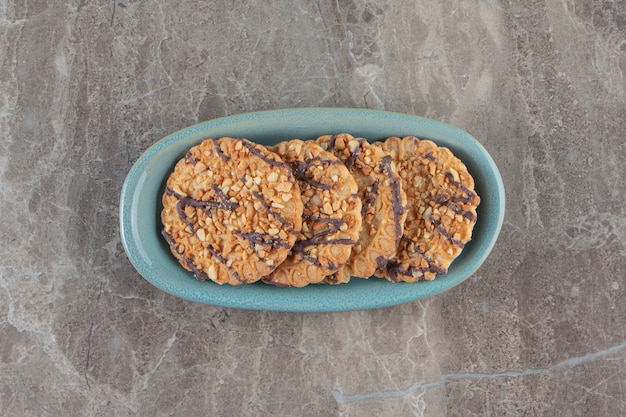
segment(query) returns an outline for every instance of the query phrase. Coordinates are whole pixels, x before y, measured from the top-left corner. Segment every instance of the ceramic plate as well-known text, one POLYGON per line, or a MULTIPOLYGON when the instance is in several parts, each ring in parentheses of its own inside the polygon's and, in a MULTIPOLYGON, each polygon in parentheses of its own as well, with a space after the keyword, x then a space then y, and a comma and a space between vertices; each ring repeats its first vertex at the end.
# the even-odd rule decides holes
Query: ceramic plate
POLYGON ((479 142, 462 130, 440 122, 410 115, 361 109, 325 108, 305 108, 257 112, 226 117, 195 125, 169 135, 153 145, 140 157, 129 172, 122 189, 120 205, 120 221, 122 242, 130 261, 144 278, 162 290, 187 300, 224 307, 260 310, 303 312, 323 312, 368 309, 395 305, 419 299, 442 292, 464 281, 479 268, 495 244, 504 216, 505 198, 503 184, 500 174, 492 159, 479 142), (473 239, 450 267, 448 273, 429 282, 405 283, 392 283, 382 279, 353 279, 350 283, 336 286, 324 285, 312 285, 302 288, 280 288, 260 283, 236 287, 198 281, 178 264, 161 235, 160 210, 165 181, 177 161, 182 158, 188 149, 205 138, 226 136, 241 137, 266 145, 294 138, 307 139, 342 131, 374 141, 388 137, 414 135, 449 148, 464 162, 475 180, 475 189, 481 198, 473 239))

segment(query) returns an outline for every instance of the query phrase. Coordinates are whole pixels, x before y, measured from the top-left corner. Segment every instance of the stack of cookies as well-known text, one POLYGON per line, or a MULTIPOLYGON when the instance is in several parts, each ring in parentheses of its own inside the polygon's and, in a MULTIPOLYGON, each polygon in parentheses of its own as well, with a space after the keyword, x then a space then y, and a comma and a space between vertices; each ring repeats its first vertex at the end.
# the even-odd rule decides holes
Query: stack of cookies
POLYGON ((295 139, 267 147, 242 138, 207 139, 190 149, 168 178, 163 196, 162 234, 181 265, 201 280, 210 280, 220 284, 240 285, 259 281, 282 287, 299 287, 319 283, 338 284, 347 282, 353 277, 367 278, 373 276, 385 278, 393 282, 431 280, 438 274, 444 274, 471 237, 480 198, 474 191, 474 182, 463 163, 446 148, 412 136, 402 138, 390 137, 382 142, 372 142, 346 134, 336 134, 305 141, 295 139))

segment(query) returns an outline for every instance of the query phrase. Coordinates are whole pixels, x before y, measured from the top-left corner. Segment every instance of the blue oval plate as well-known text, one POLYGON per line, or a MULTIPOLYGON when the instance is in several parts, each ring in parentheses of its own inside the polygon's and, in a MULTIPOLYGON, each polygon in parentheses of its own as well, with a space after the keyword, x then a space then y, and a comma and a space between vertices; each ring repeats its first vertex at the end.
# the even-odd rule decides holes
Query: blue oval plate
POLYGON ((256 112, 225 117, 192 126, 167 136, 149 148, 138 160, 128 174, 121 193, 120 214, 121 237, 126 252, 132 264, 144 278, 160 289, 181 298, 202 303, 233 308, 298 312, 324 312, 369 309, 395 305, 419 299, 442 292, 462 282, 477 270, 494 246, 503 221, 505 206, 504 186, 499 171, 486 150, 468 133, 443 123, 411 115, 362 109, 324 108, 305 108, 256 112), (393 136, 415 135, 451 149, 467 166, 475 181, 475 188, 481 199, 473 239, 450 267, 448 273, 429 282, 405 283, 392 283, 382 279, 353 279, 350 283, 338 286, 312 285, 302 288, 280 288, 260 283, 236 287, 198 281, 175 260, 160 233, 161 198, 165 181, 177 161, 182 158, 188 149, 205 138, 226 136, 241 137, 266 145, 293 138, 310 139, 322 135, 342 132, 363 137, 371 141, 393 136))

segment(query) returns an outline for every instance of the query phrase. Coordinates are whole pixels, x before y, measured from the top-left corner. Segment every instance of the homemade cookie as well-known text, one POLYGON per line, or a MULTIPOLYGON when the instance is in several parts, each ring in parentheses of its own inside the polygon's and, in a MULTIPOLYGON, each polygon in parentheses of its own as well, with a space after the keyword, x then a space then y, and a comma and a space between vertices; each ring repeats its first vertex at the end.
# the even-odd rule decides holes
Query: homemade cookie
POLYGON ((358 192, 362 202, 363 223, 358 242, 354 245, 351 256, 345 266, 335 274, 327 278, 326 282, 335 284, 346 282, 353 276, 366 278, 372 276, 377 269, 385 268, 388 258, 395 254, 403 231, 403 227, 406 216, 406 195, 401 186, 401 182, 392 158, 380 149, 370 144, 364 138, 355 138, 348 134, 338 134, 318 137, 316 142, 343 161, 358 184, 358 192))
POLYGON ((460 254, 464 246, 471 238, 473 228, 477 219, 476 210, 481 198, 474 192, 474 181, 463 163, 447 148, 438 146, 430 140, 420 140, 412 135, 404 138, 392 137, 375 144, 394 158, 402 180, 402 187, 406 191, 409 202, 404 231, 396 256, 388 263, 386 268, 378 269, 377 274, 390 280, 412 282, 420 280, 433 280, 437 274, 445 274, 453 260, 460 254))
POLYGON ((177 163, 173 172, 168 179, 163 197, 162 223, 164 227, 162 233, 169 244, 172 252, 184 268, 193 272, 196 278, 235 285, 254 282, 269 274, 287 257, 302 227, 302 204, 299 187, 290 168, 274 153, 245 139, 225 137, 218 139, 207 139, 187 152, 186 156, 177 163))
POLYGON ((301 287, 309 284, 321 282, 326 276, 335 272, 346 262, 350 255, 352 247, 358 238, 361 227, 361 201, 357 194, 357 183, 349 173, 345 165, 336 157, 313 142, 305 142, 295 139, 276 145, 271 149, 279 155, 283 161, 291 166, 300 188, 303 205, 303 219, 302 230, 286 260, 268 277, 263 278, 264 282, 280 286, 290 286, 301 287))

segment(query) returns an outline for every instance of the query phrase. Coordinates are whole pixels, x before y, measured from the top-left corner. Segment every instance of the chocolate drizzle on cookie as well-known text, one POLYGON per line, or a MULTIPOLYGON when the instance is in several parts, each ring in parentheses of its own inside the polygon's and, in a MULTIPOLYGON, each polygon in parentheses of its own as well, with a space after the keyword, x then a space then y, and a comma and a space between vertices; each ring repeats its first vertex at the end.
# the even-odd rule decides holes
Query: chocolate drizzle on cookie
MULTIPOLYGON (((430 261, 427 260, 429 267, 420 267, 412 265, 405 267, 400 263, 396 262, 388 262, 387 269, 390 279, 394 282, 399 282, 403 280, 399 276, 411 277, 421 279, 423 279, 425 273, 430 272, 438 274, 446 274, 448 269, 440 268, 430 261)), ((429 257, 425 257, 425 259, 429 257)))
POLYGON ((300 231, 295 230, 291 224, 280 215, 277 211, 272 209, 272 208, 263 197, 259 192, 253 191, 252 193, 255 198, 261 203, 265 210, 281 223, 282 226, 286 228, 289 233, 296 234, 300 233, 300 231))
POLYGON ((234 231, 233 233, 238 236, 248 241, 253 249, 254 249, 256 245, 261 245, 266 247, 275 248, 281 247, 284 248, 288 248, 290 247, 289 243, 281 239, 280 237, 267 235, 255 232, 248 232, 234 231))
POLYGON ((357 145, 353 151, 352 151, 350 156, 345 162, 346 167, 350 170, 354 165, 356 161, 362 150, 363 143, 365 140, 361 138, 357 139, 358 141, 358 147, 357 145))
POLYGON ((385 269, 388 263, 388 259, 384 256, 380 255, 376 257, 377 270, 381 270, 385 269))
POLYGON ((470 203, 474 201, 476 197, 475 193, 467 187, 455 179, 451 172, 445 172, 445 177, 449 182, 457 187, 465 195, 461 197, 451 197, 451 201, 456 202, 466 203, 470 203))
POLYGON ((462 242, 454 238, 443 225, 439 220, 432 216, 427 219, 427 220, 433 224, 436 228, 438 232, 442 235, 451 243, 462 248, 466 245, 462 242))
POLYGON ((354 240, 346 238, 328 239, 323 239, 321 238, 329 233, 319 234, 307 239, 296 242, 293 247, 291 251, 301 254, 303 254, 306 247, 312 246, 323 245, 352 245, 356 243, 354 240))
POLYGON ((402 235, 402 229, 403 227, 401 221, 402 216, 406 213, 407 209, 402 203, 401 182, 398 175, 394 175, 391 165, 393 159, 390 155, 386 155, 381 162, 380 169, 388 178, 390 183, 392 194, 392 209, 394 214, 395 236, 395 242, 397 246, 402 235))
POLYGON ((294 177, 300 181, 304 182, 312 187, 317 188, 324 190, 330 190, 331 186, 328 184, 324 184, 311 178, 307 173, 310 168, 316 166, 316 162, 320 162, 322 160, 318 157, 306 161, 297 163, 293 168, 294 177))
POLYGON ((445 193, 438 194, 435 200, 436 204, 447 206, 452 211, 473 222, 476 222, 476 215, 470 211, 463 210, 453 203, 471 204, 475 201, 477 196, 476 193, 458 181, 456 181, 454 177, 450 172, 446 172, 445 177, 449 182, 460 190, 463 195, 459 196, 451 196, 445 193))
POLYGON ((192 260, 186 256, 184 254, 178 247, 177 243, 171 235, 164 230, 161 233, 167 242, 189 269, 193 272, 197 279, 204 281, 209 280, 209 278, 207 274, 198 268, 192 260))
POLYGON ((224 265, 228 269, 230 274, 238 281, 242 283, 246 283, 245 282, 238 273, 238 272, 234 270, 228 262, 212 245, 208 244, 204 244, 204 246, 209 253, 219 262, 224 265))
POLYGON ((308 170, 314 167, 322 166, 327 166, 331 165, 342 164, 341 160, 330 160, 324 159, 319 156, 316 156, 305 161, 294 164, 293 169, 294 177, 299 180, 304 182, 312 187, 317 188, 324 190, 331 190, 331 185, 322 183, 311 178, 307 173, 308 170))
POLYGON ((215 193, 221 201, 222 208, 223 206, 225 210, 231 210, 231 211, 235 210, 239 207, 239 203, 230 201, 228 198, 221 189, 216 185, 218 184, 211 184, 211 188, 215 193))
POLYGON ((176 210, 181 220, 186 226, 190 228, 191 232, 195 233, 196 229, 196 226, 191 222, 189 220, 184 210, 185 205, 180 201, 179 200, 176 204, 176 210))
MULTIPOLYGON (((292 253, 296 253, 302 258, 319 267, 323 266, 319 259, 307 253, 306 248, 311 246, 326 245, 353 245, 357 242, 349 238, 326 239, 321 239, 321 236, 318 236, 296 242, 292 249, 292 253)), ((329 261, 328 269, 335 269, 338 267, 333 263, 329 261)))
POLYGON ((315 245, 319 244, 332 243, 329 241, 321 241, 320 238, 326 236, 334 234, 340 231, 341 226, 345 223, 342 219, 334 218, 328 218, 305 214, 303 214, 303 219, 315 223, 322 223, 329 224, 330 227, 316 233, 315 233, 309 238, 296 242, 296 245, 305 246, 315 245))
POLYGON ((457 214, 461 215, 462 217, 466 218, 471 221, 476 221, 476 216, 473 212, 461 210, 459 207, 454 204, 452 204, 450 200, 444 205, 457 214))
MULTIPOLYGON (((234 203, 222 198, 218 193, 218 197, 223 201, 222 202, 212 201, 207 201, 197 200, 180 194, 167 187, 165 190, 165 194, 170 195, 176 197, 183 206, 190 206, 199 208, 203 209, 208 208, 214 208, 231 211, 236 209, 238 207, 238 203, 234 203)), ((222 192, 221 195, 225 197, 222 192)))
MULTIPOLYGON (((367 141, 363 138, 353 138, 349 140, 354 140, 358 141, 358 145, 351 153, 347 160, 344 161, 345 166, 350 170, 354 165, 358 157, 362 153, 363 142, 367 141)), ((329 139, 326 150, 330 152, 335 152, 336 141, 339 135, 332 135, 329 139)), ((350 146, 347 141, 346 146, 350 146)))
POLYGON ((443 268, 436 264, 436 262, 422 250, 413 244, 410 239, 403 235, 401 242, 403 249, 412 249, 408 252, 412 252, 411 258, 417 257, 425 260, 428 266, 426 267, 419 266, 408 264, 408 267, 404 266, 404 262, 393 261, 389 261, 386 268, 390 279, 395 282, 398 282, 404 280, 398 276, 400 276, 424 279, 424 274, 428 272, 439 274, 447 274, 447 269, 443 268))
MULTIPOLYGON (((310 254, 310 248, 315 246, 328 245, 355 245, 355 240, 344 238, 327 238, 340 231, 345 222, 339 218, 329 218, 311 214, 305 212, 302 219, 309 224, 309 230, 318 230, 316 223, 323 223, 329 226, 322 230, 314 233, 310 236, 302 238, 305 233, 301 234, 299 240, 296 241, 291 250, 292 253, 298 254, 301 258, 318 267, 324 267, 330 270, 336 270, 341 266, 329 261, 327 265, 323 265, 319 258, 310 254)), ((332 185, 323 183, 314 179, 315 172, 310 170, 319 168, 324 169, 328 166, 344 164, 338 159, 327 159, 318 155, 304 161, 292 163, 294 177, 312 188, 328 191, 332 190, 332 185)))
POLYGON ((328 145, 327 151, 332 152, 334 151, 335 145, 336 140, 338 135, 332 135, 329 140, 328 145))
MULTIPOLYGON (((315 233, 310 237, 296 241, 291 251, 298 254, 305 259, 319 267, 322 266, 321 262, 316 258, 308 254, 306 250, 311 246, 326 245, 352 245, 356 243, 354 240, 345 238, 329 239, 323 239, 326 237, 334 234, 338 232, 344 223, 343 219, 331 218, 326 218, 313 215, 303 214, 303 220, 315 223, 318 222, 328 224, 330 227, 315 233)), ((329 263, 328 268, 331 269, 335 269, 339 266, 329 263)))
POLYGON ((190 163, 195 167, 197 163, 197 162, 192 153, 190 149, 186 154, 185 157, 185 162, 190 163))
POLYGON ((369 209, 377 197, 378 192, 380 183, 378 179, 373 182, 365 200, 362 202, 361 215, 364 216, 367 214, 369 209))
MULTIPOLYGON (((190 228, 192 233, 196 233, 197 227, 189 220, 184 211, 184 206, 190 206, 202 209, 204 211, 207 207, 224 209, 225 210, 233 210, 237 208, 238 204, 227 201, 224 194, 215 186, 214 190, 218 196, 222 200, 222 204, 212 201, 202 201, 184 196, 166 187, 165 193, 175 197, 179 200, 176 204, 177 213, 184 224, 190 228)), ((187 257, 179 251, 173 238, 163 230, 162 234, 173 249, 174 247, 177 253, 198 279, 203 280, 209 280, 208 275, 197 267, 191 259, 187 257)), ((215 250, 211 245, 203 243, 203 245, 212 256, 221 263, 227 266, 231 275, 239 282, 244 282, 236 271, 227 265, 226 259, 215 250)))
POLYGON ((270 165, 275 167, 279 167, 283 169, 291 170, 285 162, 278 161, 267 156, 254 144, 245 139, 238 139, 252 154, 261 159, 270 165))
POLYGON ((339 284, 340 280, 339 277, 338 272, 334 272, 334 273, 325 277, 325 281, 330 284, 334 285, 339 284))

